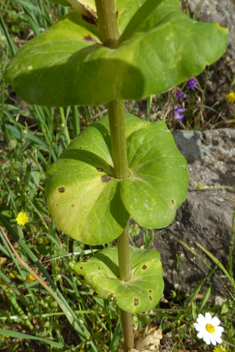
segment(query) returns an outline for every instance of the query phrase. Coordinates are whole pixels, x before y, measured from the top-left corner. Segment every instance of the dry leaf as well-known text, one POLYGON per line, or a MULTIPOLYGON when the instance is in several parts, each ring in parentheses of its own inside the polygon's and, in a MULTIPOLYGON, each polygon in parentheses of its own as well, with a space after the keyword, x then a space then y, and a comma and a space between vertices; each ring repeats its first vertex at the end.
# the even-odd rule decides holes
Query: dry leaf
MULTIPOLYGON (((162 338, 162 332, 160 328, 155 327, 151 325, 147 325, 149 326, 146 326, 145 330, 139 330, 135 336, 135 348, 132 349, 128 352, 146 352, 150 351, 155 352, 159 352, 159 349, 160 341, 162 338)), ((124 352, 126 351, 122 348, 121 348, 117 351, 120 352, 124 352)))

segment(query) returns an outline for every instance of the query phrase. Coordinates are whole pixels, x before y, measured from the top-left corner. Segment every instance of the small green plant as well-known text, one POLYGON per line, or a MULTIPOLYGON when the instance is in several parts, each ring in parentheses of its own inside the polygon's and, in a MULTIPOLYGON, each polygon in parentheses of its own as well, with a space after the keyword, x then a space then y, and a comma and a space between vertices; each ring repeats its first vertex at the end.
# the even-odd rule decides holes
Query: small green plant
POLYGON ((124 0, 93 0, 78 2, 74 0, 53 0, 57 4, 74 6, 76 10, 69 13, 49 29, 32 40, 20 50, 5 70, 5 78, 15 91, 31 104, 65 107, 71 105, 98 105, 107 103, 108 115, 81 132, 50 168, 46 191, 49 208, 56 226, 66 234, 89 245, 105 244, 117 238, 118 246, 105 248, 87 260, 78 263, 70 262, 69 267, 84 278, 99 298, 114 298, 120 308, 125 347, 127 351, 133 348, 132 313, 139 313, 153 308, 161 298, 163 290, 162 266, 159 254, 156 250, 141 249, 129 247, 128 222, 131 217, 141 226, 153 229, 165 227, 173 221, 177 209, 186 198, 188 182, 187 162, 176 147, 172 136, 163 121, 152 122, 144 121, 132 115, 124 113, 124 99, 139 99, 162 93, 202 72, 206 65, 215 62, 226 50, 227 30, 218 25, 194 21, 181 12, 178 0, 153 0, 129 1, 127 8, 124 0))

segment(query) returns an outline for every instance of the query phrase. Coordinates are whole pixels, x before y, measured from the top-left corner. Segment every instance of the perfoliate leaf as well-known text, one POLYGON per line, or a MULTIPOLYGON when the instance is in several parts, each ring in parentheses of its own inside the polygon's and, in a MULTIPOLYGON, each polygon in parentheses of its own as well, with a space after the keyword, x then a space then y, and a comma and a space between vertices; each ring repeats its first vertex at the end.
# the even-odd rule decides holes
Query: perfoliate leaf
POLYGON ((102 244, 113 240, 119 236, 125 227, 130 216, 136 220, 140 226, 152 228, 164 227, 173 221, 177 207, 181 205, 187 194, 188 177, 186 160, 177 149, 172 135, 163 121, 159 121, 151 123, 127 114, 126 119, 126 136, 129 177, 123 180, 116 179, 113 175, 113 166, 108 118, 103 118, 86 129, 72 142, 68 148, 52 166, 49 172, 49 178, 46 191, 49 208, 54 221, 58 228, 71 237, 88 244, 102 244))
POLYGON ((121 37, 117 47, 111 49, 103 46, 101 42, 97 20, 92 14, 86 13, 71 12, 48 30, 32 40, 20 50, 6 69, 5 78, 12 86, 14 90, 28 102, 34 104, 53 106, 84 105, 99 105, 117 99, 137 99, 164 92, 186 80, 201 73, 206 66, 217 60, 225 52, 228 30, 222 27, 217 23, 206 23, 194 21, 180 11, 178 0, 163 0, 150 15, 145 11, 136 12, 140 7, 145 1, 129 0, 127 5, 125 0, 117 0, 116 5, 119 30, 121 37), (135 13, 135 19, 133 23, 138 23, 138 17, 141 24, 136 32, 135 26, 127 25, 135 13))
POLYGON ((75 264, 70 262, 69 267, 79 275, 83 276, 85 280, 92 288, 97 296, 104 299, 116 298, 118 306, 123 310, 132 313, 139 313, 153 308, 158 303, 162 296, 163 292, 164 284, 162 276, 162 266, 159 253, 155 250, 142 250, 137 248, 129 247, 130 264, 132 275, 130 280, 126 282, 119 280, 118 253, 118 247, 110 247, 102 250, 89 259, 75 264))

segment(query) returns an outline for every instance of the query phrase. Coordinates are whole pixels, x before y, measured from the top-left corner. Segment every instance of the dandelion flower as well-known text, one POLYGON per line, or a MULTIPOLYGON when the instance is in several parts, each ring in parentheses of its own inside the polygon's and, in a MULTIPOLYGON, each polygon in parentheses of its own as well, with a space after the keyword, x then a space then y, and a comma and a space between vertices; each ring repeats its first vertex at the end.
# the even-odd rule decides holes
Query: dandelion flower
POLYGON ((228 93, 226 96, 226 100, 227 100, 232 103, 235 103, 235 93, 228 93))
POLYGON ((193 78, 191 78, 187 81, 186 86, 187 88, 193 90, 194 90, 194 89, 197 84, 196 80, 193 78))
POLYGON ((18 225, 22 225, 23 226, 27 223, 29 218, 27 214, 23 212, 20 212, 17 216, 16 221, 18 225))
POLYGON ((220 345, 219 346, 214 348, 213 352, 222 352, 220 351, 225 352, 226 352, 226 348, 224 346, 220 345))
POLYGON ((36 280, 34 276, 31 274, 30 273, 27 277, 27 280, 30 281, 35 281, 36 280))
POLYGON ((185 109, 186 108, 179 108, 177 105, 174 109, 174 114, 175 118, 176 118, 182 122, 184 117, 183 111, 184 113, 185 109))
POLYGON ((201 314, 200 313, 197 319, 197 323, 193 324, 195 328, 198 332, 197 337, 202 339, 209 345, 211 342, 214 346, 218 343, 222 343, 222 341, 221 336, 224 329, 220 326, 220 320, 216 317, 212 318, 211 314, 207 312, 205 315, 205 317, 201 314))

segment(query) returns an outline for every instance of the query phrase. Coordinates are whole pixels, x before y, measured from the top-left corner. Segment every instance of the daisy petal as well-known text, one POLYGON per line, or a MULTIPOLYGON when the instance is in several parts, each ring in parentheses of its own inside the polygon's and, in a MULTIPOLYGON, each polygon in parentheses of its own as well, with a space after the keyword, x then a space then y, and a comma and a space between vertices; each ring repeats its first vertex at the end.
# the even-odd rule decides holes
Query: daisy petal
POLYGON ((216 326, 220 325, 220 321, 216 316, 212 318, 211 323, 212 324, 215 326, 216 326))
POLYGON ((222 340, 220 336, 216 336, 216 340, 218 344, 221 344, 222 342, 222 340))
POLYGON ((217 338, 216 340, 215 336, 212 336, 215 334, 211 334, 210 339, 212 344, 215 345, 217 344, 217 338))
POLYGON ((205 315, 205 319, 207 324, 210 324, 212 320, 212 318, 211 314, 207 312, 205 315))
POLYGON ((201 325, 197 323, 195 323, 193 324, 196 330, 199 331, 202 329, 201 325))
POLYGON ((220 326, 216 326, 216 333, 217 331, 219 335, 223 335, 222 334, 224 330, 224 328, 220 326))
POLYGON ((205 342, 209 345, 211 341, 210 342, 210 338, 209 334, 205 334, 203 338, 205 342))
POLYGON ((203 338, 205 334, 205 332, 203 331, 199 331, 197 335, 198 338, 203 338))
POLYGON ((204 316, 201 314, 200 313, 197 319, 197 323, 201 325, 205 325, 206 324, 206 320, 204 316))

